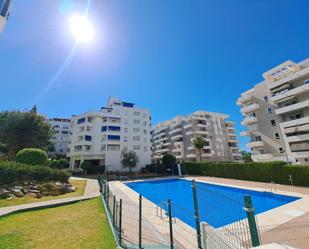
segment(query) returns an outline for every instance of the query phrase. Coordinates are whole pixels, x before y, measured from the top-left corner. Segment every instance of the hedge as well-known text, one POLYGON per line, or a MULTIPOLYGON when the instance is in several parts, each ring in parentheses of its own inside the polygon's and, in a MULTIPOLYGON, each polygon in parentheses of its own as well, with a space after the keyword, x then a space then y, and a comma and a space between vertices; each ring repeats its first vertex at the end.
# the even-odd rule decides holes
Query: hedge
POLYGON ((36 165, 47 166, 48 162, 48 157, 46 152, 40 149, 36 148, 26 148, 21 150, 16 154, 15 161, 17 162, 32 165, 36 165))
POLYGON ((0 161, 0 185, 14 183, 12 182, 29 181, 33 180, 42 181, 55 181, 68 182, 70 174, 64 171, 50 168, 45 166, 33 166, 11 161, 0 161))
POLYGON ((294 185, 301 186, 309 186, 309 166, 293 165, 287 165, 283 162, 274 161, 276 162, 270 162, 260 163, 254 162, 239 164, 241 163, 195 163, 187 162, 182 164, 182 174, 201 175, 225 178, 263 182, 269 182, 273 181, 280 184, 290 184, 289 179, 289 175, 291 175, 293 180, 294 185))

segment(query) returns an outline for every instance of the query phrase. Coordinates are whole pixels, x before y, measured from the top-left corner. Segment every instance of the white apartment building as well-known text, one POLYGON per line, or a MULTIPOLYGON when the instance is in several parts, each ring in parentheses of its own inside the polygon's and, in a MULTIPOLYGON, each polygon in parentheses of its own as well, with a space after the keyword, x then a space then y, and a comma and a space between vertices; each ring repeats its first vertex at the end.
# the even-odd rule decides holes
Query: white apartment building
POLYGON ((289 60, 263 74, 264 80, 253 88, 241 94, 241 96, 237 101, 238 104, 244 117, 242 124, 246 126, 248 130, 240 133, 242 135, 250 137, 250 141, 247 145, 252 151, 252 159, 255 161, 262 161, 281 160, 294 163, 305 164, 309 163, 309 58, 299 63, 295 63, 289 60))
POLYGON ((47 121, 51 126, 54 134, 53 135, 51 139, 52 147, 49 151, 49 155, 51 156, 62 155, 66 155, 68 151, 68 147, 71 140, 72 131, 71 128, 71 121, 70 119, 62 118, 52 118, 47 120, 47 121))
POLYGON ((158 124, 154 127, 152 132, 153 154, 153 161, 158 161, 166 154, 174 155, 178 161, 196 161, 200 158, 192 143, 194 138, 199 136, 204 138, 206 142, 202 152, 202 161, 237 161, 241 160, 241 155, 239 151, 238 143, 234 126, 234 122, 225 120, 230 116, 224 114, 202 111, 198 111, 186 116, 178 116, 170 120, 158 124))
POLYGON ((9 14, 9 9, 11 1, 12 0, 0 0, 0 33, 2 32, 7 22, 9 14))
POLYGON ((151 162, 151 118, 149 110, 136 107, 133 103, 124 102, 116 98, 110 98, 106 107, 102 107, 100 111, 94 111, 88 112, 72 117, 71 121, 73 134, 72 135, 72 141, 68 155, 70 158, 70 169, 77 169, 83 161, 88 161, 95 165, 105 165, 107 171, 128 171, 122 167, 121 160, 121 155, 122 151, 133 151, 137 154, 139 161, 135 170, 138 171, 151 162))

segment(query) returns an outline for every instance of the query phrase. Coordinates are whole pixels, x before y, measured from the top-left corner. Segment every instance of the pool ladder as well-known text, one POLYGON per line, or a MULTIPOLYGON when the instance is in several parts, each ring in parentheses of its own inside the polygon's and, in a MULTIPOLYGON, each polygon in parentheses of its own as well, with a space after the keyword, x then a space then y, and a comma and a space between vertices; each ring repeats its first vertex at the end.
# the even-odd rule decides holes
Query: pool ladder
POLYGON ((274 181, 269 182, 271 183, 266 183, 265 190, 267 192, 272 192, 270 193, 277 192, 276 185, 274 181))
MULTIPOLYGON (((164 211, 168 209, 168 205, 166 201, 161 201, 156 207, 156 215, 158 216, 164 221, 168 222, 169 220, 169 218, 167 214, 167 211, 164 211)), ((176 218, 173 217, 172 219, 173 223, 176 223, 176 218)))

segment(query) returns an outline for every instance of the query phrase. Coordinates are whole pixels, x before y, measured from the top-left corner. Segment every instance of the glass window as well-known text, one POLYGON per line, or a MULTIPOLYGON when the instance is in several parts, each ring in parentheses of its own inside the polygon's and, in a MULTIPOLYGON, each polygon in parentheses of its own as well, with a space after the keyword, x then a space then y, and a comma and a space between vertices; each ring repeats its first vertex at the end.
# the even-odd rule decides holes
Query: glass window
POLYGON ((87 141, 91 141, 92 137, 89 135, 85 135, 85 140, 87 141))
POLYGON ((107 130, 107 126, 102 126, 101 131, 102 132, 106 132, 107 130))
POLYGON ((281 147, 280 146, 279 151, 280 153, 284 153, 284 149, 281 147))
POLYGON ((268 102, 268 97, 266 96, 264 96, 264 101, 267 102, 268 102))
POLYGON ((140 150, 140 145, 133 145, 133 150, 140 150))
POLYGON ((120 140, 120 136, 118 135, 109 135, 107 136, 108 140, 120 140))
POLYGON ((272 113, 272 108, 268 108, 268 113, 272 114, 270 113, 272 113))
POLYGON ((279 134, 280 133, 275 133, 275 137, 276 139, 280 139, 279 134))
POLYGON ((276 126, 276 124, 275 120, 271 120, 271 122, 272 126, 276 126))

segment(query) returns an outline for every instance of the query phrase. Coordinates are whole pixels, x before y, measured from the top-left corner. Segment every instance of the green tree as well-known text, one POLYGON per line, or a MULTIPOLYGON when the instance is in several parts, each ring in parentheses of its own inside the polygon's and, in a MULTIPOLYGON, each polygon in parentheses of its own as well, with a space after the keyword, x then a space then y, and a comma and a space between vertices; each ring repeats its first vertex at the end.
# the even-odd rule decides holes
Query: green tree
POLYGON ((8 111, 0 112, 0 140, 2 144, 7 150, 7 156, 9 160, 13 160, 17 152, 18 151, 24 148, 34 147, 37 148, 46 149, 49 143, 49 140, 52 134, 50 125, 46 122, 44 117, 36 113, 36 106, 29 111, 24 112, 18 111, 8 111))
POLYGON ((193 145, 198 152, 199 156, 199 161, 202 161, 202 152, 203 148, 206 144, 206 142, 203 137, 199 136, 193 139, 193 145))
POLYGON ((251 157, 251 153, 246 151, 241 151, 242 157, 242 158, 244 161, 245 162, 252 162, 253 161, 251 157))
POLYGON ((165 154, 162 159, 162 164, 165 165, 172 165, 176 164, 176 159, 173 155, 167 154, 165 154))
POLYGON ((121 162, 124 168, 128 168, 130 173, 132 173, 132 169, 136 167, 138 162, 138 157, 134 151, 128 151, 130 152, 124 151, 122 151, 121 155, 122 159, 121 162))

